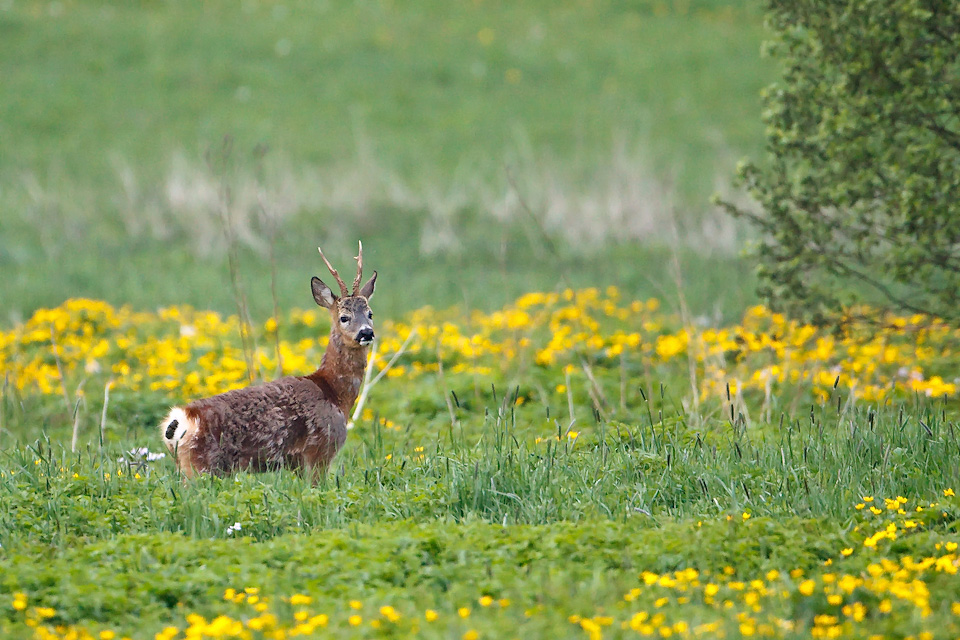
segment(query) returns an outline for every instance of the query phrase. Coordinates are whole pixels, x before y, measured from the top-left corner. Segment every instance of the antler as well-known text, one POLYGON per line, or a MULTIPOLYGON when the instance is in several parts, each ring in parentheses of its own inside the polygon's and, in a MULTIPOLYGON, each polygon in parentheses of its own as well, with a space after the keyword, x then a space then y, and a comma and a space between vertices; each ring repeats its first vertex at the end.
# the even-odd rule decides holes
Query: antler
POLYGON ((339 286, 341 293, 341 297, 347 297, 350 295, 345 284, 340 277, 337 271, 326 258, 320 247, 317 248, 328 269, 335 278, 339 286))
POLYGON ((362 241, 358 241, 359 246, 359 250, 358 255, 355 259, 357 260, 357 273, 353 284, 353 288, 352 295, 355 296, 358 294, 362 277, 362 241))

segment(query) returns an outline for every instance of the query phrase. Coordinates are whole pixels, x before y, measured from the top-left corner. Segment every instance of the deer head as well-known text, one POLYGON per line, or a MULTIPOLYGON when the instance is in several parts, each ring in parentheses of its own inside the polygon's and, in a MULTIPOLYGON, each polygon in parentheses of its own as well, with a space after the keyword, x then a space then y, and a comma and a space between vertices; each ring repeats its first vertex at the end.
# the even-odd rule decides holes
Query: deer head
POLYGON ((358 348, 367 346, 375 339, 372 320, 373 314, 369 306, 369 299, 373 296, 377 275, 377 271, 361 288, 362 270, 362 242, 357 257, 357 272, 353 285, 352 292, 348 292, 347 286, 319 248, 318 250, 328 269, 336 280, 341 293, 339 297, 317 277, 313 277, 311 281, 313 296, 318 305, 330 310, 332 321, 332 333, 337 333, 341 337, 343 345, 347 347, 358 348))

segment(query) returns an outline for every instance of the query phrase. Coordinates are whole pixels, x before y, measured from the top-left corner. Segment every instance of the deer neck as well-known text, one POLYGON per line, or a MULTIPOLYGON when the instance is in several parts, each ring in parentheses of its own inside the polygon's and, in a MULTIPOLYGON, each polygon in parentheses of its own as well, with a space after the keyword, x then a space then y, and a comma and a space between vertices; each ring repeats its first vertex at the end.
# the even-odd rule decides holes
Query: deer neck
POLYGON ((367 347, 349 347, 344 344, 341 334, 333 327, 327 348, 317 371, 307 377, 317 384, 325 395, 346 415, 350 412, 359 393, 365 371, 367 360, 367 347))

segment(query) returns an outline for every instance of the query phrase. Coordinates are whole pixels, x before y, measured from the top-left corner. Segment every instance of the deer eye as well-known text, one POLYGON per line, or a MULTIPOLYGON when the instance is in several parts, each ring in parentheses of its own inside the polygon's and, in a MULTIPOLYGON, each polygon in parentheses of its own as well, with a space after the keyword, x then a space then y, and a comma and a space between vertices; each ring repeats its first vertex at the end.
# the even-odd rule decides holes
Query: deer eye
POLYGON ((340 319, 341 323, 345 323, 349 322, 350 318, 349 316, 343 315, 339 317, 341 318, 340 319))
POLYGON ((369 311, 368 314, 368 319, 372 319, 373 318, 373 314, 372 311, 369 311))

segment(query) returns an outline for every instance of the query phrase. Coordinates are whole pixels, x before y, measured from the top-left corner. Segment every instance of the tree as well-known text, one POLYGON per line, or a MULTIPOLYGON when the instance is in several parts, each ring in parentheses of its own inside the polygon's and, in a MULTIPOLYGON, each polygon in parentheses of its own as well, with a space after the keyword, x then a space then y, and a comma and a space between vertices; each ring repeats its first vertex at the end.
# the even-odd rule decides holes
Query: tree
POLYGON ((760 205, 761 213, 721 202, 730 213, 748 219, 759 233, 753 251, 759 262, 760 293, 774 308, 815 321, 833 320, 844 306, 862 303, 905 311, 929 313, 955 324, 960 323, 960 3, 956 0, 767 0, 768 24, 774 35, 768 50, 782 62, 782 78, 763 92, 768 156, 762 165, 747 161, 738 166, 738 180, 760 205))

